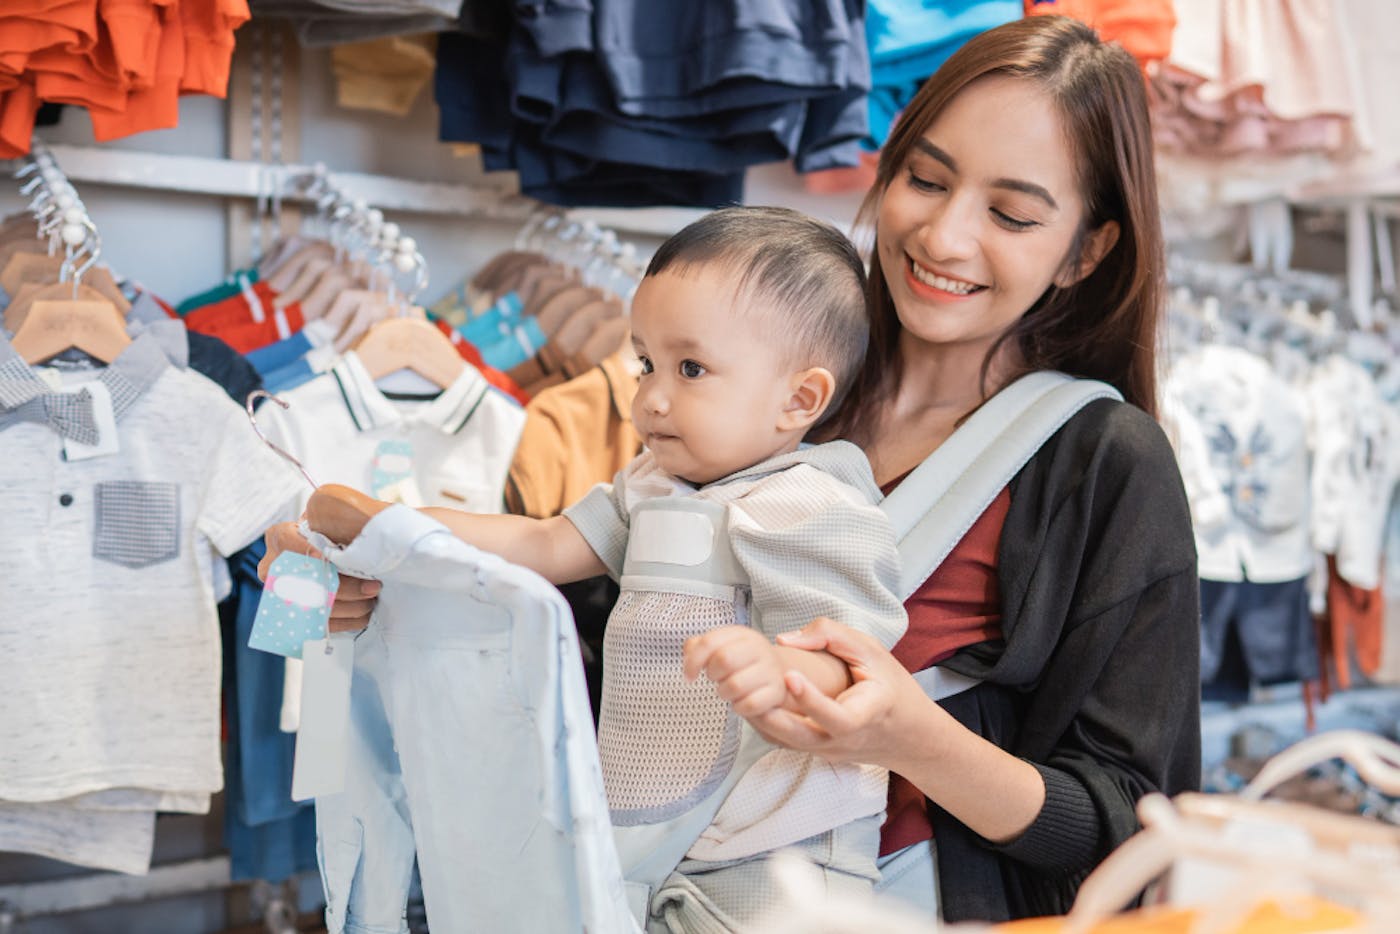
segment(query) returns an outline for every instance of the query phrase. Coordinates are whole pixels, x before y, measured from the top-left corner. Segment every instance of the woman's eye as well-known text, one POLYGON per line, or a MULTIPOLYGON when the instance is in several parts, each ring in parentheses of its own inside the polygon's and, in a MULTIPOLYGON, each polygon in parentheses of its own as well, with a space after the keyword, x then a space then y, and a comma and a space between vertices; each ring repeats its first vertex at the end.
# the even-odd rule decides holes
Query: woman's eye
POLYGON ((704 374, 705 368, 700 364, 692 360, 684 360, 680 365, 680 370, 683 376, 687 378, 697 378, 704 374))
POLYGON ((915 173, 913 170, 909 170, 908 175, 909 184, 913 188, 920 191, 929 192, 936 192, 944 190, 943 186, 930 179, 924 178, 915 173))
POLYGON ((1030 220, 1022 220, 1011 216, 997 209, 992 209, 992 213, 997 222, 1004 227, 1010 230, 1017 231, 1027 230, 1033 227, 1038 226, 1038 222, 1030 220))
POLYGON ((649 358, 644 356, 639 356, 639 360, 641 364, 641 373, 645 375, 653 372, 653 367, 649 358))

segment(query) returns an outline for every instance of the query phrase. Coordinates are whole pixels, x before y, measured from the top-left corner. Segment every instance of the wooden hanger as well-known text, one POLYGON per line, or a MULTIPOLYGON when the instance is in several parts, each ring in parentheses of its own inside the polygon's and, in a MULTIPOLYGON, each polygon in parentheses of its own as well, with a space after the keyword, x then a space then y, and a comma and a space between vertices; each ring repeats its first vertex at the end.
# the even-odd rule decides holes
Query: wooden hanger
POLYGON ((397 316, 380 321, 371 327, 353 349, 374 380, 404 369, 411 370, 445 390, 455 382, 467 366, 448 337, 421 316, 397 316))
POLYGON ((35 217, 27 212, 22 212, 0 221, 0 243, 8 243, 18 240, 34 240, 38 243, 38 230, 35 217))
POLYGON ((343 352, 357 342, 373 324, 398 313, 385 293, 366 289, 347 289, 338 294, 322 319, 332 328, 335 335, 333 343, 338 352, 343 352))
POLYGON ((45 252, 23 250, 11 254, 0 269, 0 284, 13 301, 19 294, 21 288, 25 283, 48 284, 58 282, 64 259, 62 255, 50 255, 45 252))
POLYGON ((549 262, 547 257, 539 253, 518 251, 506 251, 494 257, 472 276, 469 285, 474 289, 496 295, 508 291, 507 284, 520 270, 527 266, 549 262))
MULTIPOLYGON (((60 299, 72 297, 72 283, 58 283, 58 272, 47 276, 47 267, 41 263, 23 271, 21 278, 29 279, 18 286, 17 291, 12 291, 10 304, 4 309, 4 319, 8 330, 15 331, 24 319, 34 301, 45 299, 60 299)), ((87 291, 92 297, 111 303, 123 317, 129 310, 130 304, 121 293, 109 271, 94 267, 83 276, 81 288, 87 291)), ((45 260, 56 259, 44 256, 45 260)))
POLYGON ((346 270, 334 265, 323 274, 309 294, 300 300, 304 320, 322 317, 329 311, 337 297, 347 291, 355 290, 361 284, 346 270))
POLYGON ((299 278, 307 264, 314 260, 321 259, 331 260, 335 251, 329 242, 317 240, 307 243, 284 259, 273 273, 269 275, 267 281, 272 288, 280 293, 286 291, 299 278))
POLYGON ((0 243, 0 269, 5 268, 16 254, 48 254, 48 245, 46 241, 36 239, 32 230, 28 236, 11 239, 7 239, 0 243))
MULTIPOLYGON (((285 289, 281 289, 273 303, 274 307, 283 308, 307 296, 313 289, 322 276, 335 266, 334 260, 328 256, 315 256, 303 265, 293 281, 285 289)), ((274 290, 278 287, 273 285, 274 290)))
MULTIPOLYGON (((30 364, 41 363, 70 348, 76 348, 109 365, 132 341, 126 330, 126 320, 118 309, 94 290, 80 286, 79 297, 41 299, 34 302, 15 333, 11 346, 30 364)), ((65 291, 72 288, 67 284, 63 284, 65 291)))
POLYGON ((537 310, 536 320, 541 330, 547 338, 553 338, 564 322, 570 318, 574 312, 591 302, 604 300, 605 293, 599 288, 574 284, 556 293, 537 310))
POLYGON ((540 280, 533 290, 528 303, 522 302, 524 314, 537 315, 548 302, 552 298, 568 288, 581 284, 577 273, 571 269, 555 268, 540 280))

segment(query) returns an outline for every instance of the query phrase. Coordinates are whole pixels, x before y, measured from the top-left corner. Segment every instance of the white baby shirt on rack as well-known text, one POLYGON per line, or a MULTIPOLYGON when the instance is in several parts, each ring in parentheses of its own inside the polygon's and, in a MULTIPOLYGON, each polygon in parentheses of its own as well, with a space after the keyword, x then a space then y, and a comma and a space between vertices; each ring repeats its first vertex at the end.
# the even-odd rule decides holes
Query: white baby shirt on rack
MULTIPOLYGON (((370 493, 375 462, 385 442, 406 442, 411 450, 412 476, 400 489, 419 501, 410 505, 446 506, 479 513, 501 513, 506 476, 524 424, 524 409, 492 388, 476 369, 467 364, 459 377, 436 398, 418 401, 390 399, 375 383, 356 353, 348 351, 328 373, 280 395, 290 408, 266 404, 259 409, 258 420, 268 438, 299 459, 318 484, 339 483, 370 493)), ((300 661, 288 659, 281 728, 294 732, 300 719, 300 661)), ((304 484, 302 506, 311 493, 304 484)))
MULTIPOLYGON (((198 373, 170 366, 151 340, 139 336, 109 368, 50 374, 49 388, 95 387, 113 372, 134 373, 139 390, 95 393, 118 404, 98 414, 101 456, 65 458, 65 440, 46 423, 9 421, 0 432, 0 567, 7 585, 0 619, 0 787, 0 801, 6 802, 0 837, 20 836, 38 844, 46 833, 67 851, 50 853, 64 859, 86 846, 79 833, 90 821, 127 821, 158 808, 207 810, 207 795, 222 788, 220 741, 220 638, 206 542, 227 555, 255 540, 295 499, 299 478, 256 438, 241 410, 217 385, 198 373), (112 789, 135 789, 120 801, 110 798, 112 789)), ((23 390, 36 378, 4 343, 6 387, 23 390)), ((133 872, 142 834, 133 833, 137 848, 113 856, 117 868, 133 872)))
POLYGON ((1314 456, 1312 487, 1314 508, 1313 541, 1319 552, 1336 556, 1339 576, 1356 587, 1372 590, 1380 585, 1382 550, 1391 495, 1400 476, 1400 420, 1391 407, 1385 404, 1370 373, 1354 362, 1336 354, 1316 366, 1306 388, 1314 456))
POLYGON ((1188 485, 1202 579, 1275 583, 1306 577, 1314 566, 1309 532, 1310 478, 1304 407, 1300 394, 1274 373, 1266 361, 1240 348, 1209 344, 1177 360, 1164 384, 1164 411, 1178 419, 1177 429, 1171 432, 1185 473, 1196 481, 1188 485), (1205 481, 1202 466, 1207 464, 1214 483, 1205 481))

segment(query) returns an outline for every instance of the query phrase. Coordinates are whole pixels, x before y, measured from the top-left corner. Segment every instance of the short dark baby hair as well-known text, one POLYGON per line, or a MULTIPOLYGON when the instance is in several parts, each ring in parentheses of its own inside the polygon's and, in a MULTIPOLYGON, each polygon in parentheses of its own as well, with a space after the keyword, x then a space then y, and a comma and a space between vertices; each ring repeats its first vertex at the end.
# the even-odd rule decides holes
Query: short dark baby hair
POLYGON ((729 265, 738 273, 734 294, 765 301, 781 319, 772 322, 773 339, 787 342, 787 353, 797 366, 825 366, 836 380, 836 391, 827 412, 834 411, 855 379, 866 353, 869 330, 865 299, 866 271, 855 245, 835 227, 787 208, 738 206, 719 209, 686 226, 663 243, 651 259, 645 276, 716 262, 729 265))

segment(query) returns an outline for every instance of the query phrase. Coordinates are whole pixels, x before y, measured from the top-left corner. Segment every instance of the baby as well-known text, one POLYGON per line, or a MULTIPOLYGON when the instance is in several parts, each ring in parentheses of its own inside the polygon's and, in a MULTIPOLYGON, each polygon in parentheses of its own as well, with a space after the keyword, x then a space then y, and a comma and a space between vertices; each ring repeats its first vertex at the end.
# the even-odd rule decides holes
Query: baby
MULTIPOLYGON (((692 828, 648 893, 652 929, 694 930, 705 920, 733 930, 760 914, 772 894, 764 860, 779 848, 794 847, 822 868, 829 892, 871 888, 888 776, 877 767, 837 764, 765 744, 743 721, 787 702, 784 673, 796 669, 831 696, 850 684, 846 665, 830 655, 776 645, 773 638, 823 615, 869 633, 889 648, 903 635, 907 621, 897 591, 899 562, 893 530, 876 504, 881 497, 863 452, 844 440, 803 447, 802 438, 840 399, 855 378, 868 342, 863 266, 853 245, 836 229, 785 209, 737 207, 717 211, 685 228, 660 246, 636 292, 631 311, 632 342, 643 369, 632 415, 646 448, 629 466, 553 519, 468 514, 448 509, 424 509, 467 542, 562 583, 606 572, 620 582, 621 593, 605 631, 603 691, 598 740, 609 807, 626 868, 628 831, 679 821, 703 807, 698 838, 692 828)), ((335 541, 350 541, 381 505, 345 488, 323 487, 307 507, 310 526, 335 541)))

